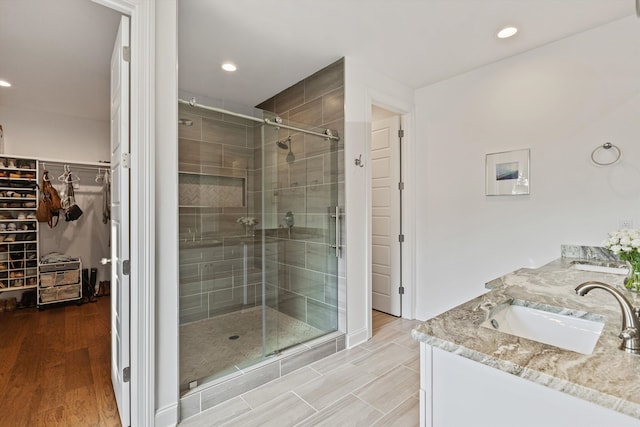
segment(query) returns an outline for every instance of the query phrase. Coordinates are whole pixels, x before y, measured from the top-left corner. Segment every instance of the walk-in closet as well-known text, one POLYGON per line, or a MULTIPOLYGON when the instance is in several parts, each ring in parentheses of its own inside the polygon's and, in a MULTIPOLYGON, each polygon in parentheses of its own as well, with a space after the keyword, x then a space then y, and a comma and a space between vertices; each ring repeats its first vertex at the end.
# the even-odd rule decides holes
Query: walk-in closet
POLYGON ((108 162, 86 162, 30 158, 17 156, 1 155, 0 163, 0 311, 13 311, 19 308, 34 307, 40 309, 51 308, 67 303, 85 303, 96 302, 98 297, 110 294, 110 179, 110 171, 108 162))

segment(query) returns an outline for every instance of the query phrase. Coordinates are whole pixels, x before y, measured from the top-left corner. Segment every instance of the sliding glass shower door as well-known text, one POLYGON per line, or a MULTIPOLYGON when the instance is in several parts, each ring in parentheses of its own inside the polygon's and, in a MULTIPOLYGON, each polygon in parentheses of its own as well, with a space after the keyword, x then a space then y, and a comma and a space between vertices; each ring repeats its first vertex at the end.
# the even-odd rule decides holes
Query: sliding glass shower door
MULTIPOLYGON (((336 233, 338 197, 338 172, 337 141, 328 138, 282 127, 264 126, 261 159, 261 187, 259 204, 262 212, 262 251, 264 330, 264 353, 269 355, 337 330, 337 308, 338 291, 336 243, 341 239, 336 233)), ((305 127, 301 124, 284 121, 283 125, 301 129, 305 127)))
MULTIPOLYGON (((210 107, 180 103, 179 154, 180 275, 180 385, 184 392, 211 379, 235 373, 291 347, 337 330, 338 324, 338 289, 337 268, 340 242, 339 229, 339 184, 343 179, 339 172, 338 140, 322 134, 324 130, 284 120, 276 127, 264 120, 210 107)), ((269 122, 276 122, 274 115, 270 114, 269 122)))

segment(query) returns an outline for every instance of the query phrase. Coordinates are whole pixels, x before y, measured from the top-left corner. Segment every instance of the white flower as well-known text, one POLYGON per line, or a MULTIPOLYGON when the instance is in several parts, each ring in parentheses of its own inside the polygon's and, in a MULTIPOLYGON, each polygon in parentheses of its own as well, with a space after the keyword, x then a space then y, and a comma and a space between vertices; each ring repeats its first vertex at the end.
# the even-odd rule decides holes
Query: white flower
POLYGON ((252 226, 257 224, 258 222, 258 220, 256 218, 252 217, 240 217, 235 221, 238 223, 246 226, 247 225, 252 226))
POLYGON ((620 252, 622 248, 620 245, 612 245, 609 249, 615 254, 617 255, 620 252))

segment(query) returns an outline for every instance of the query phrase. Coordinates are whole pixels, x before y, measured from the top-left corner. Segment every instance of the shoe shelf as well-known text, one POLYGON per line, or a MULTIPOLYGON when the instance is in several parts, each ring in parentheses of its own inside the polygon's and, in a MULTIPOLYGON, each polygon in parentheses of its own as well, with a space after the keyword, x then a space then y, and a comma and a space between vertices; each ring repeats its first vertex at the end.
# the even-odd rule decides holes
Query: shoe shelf
POLYGON ((7 291, 17 291, 32 288, 37 288, 39 275, 38 268, 38 260, 39 256, 38 241, 39 225, 36 218, 36 213, 38 201, 38 191, 36 186, 38 174, 38 163, 35 159, 0 156, 0 292, 7 291))
POLYGON ((67 262, 59 262, 48 264, 40 264, 39 284, 38 289, 38 307, 49 304, 82 299, 82 278, 81 273, 82 267, 80 259, 74 259, 67 262))

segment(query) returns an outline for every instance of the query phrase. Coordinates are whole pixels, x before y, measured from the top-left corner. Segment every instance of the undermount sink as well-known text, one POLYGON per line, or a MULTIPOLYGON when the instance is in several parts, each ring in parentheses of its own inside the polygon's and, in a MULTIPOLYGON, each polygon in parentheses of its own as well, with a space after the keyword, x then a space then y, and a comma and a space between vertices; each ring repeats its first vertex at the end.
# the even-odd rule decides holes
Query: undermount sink
POLYGON ((534 303, 522 300, 511 300, 513 301, 499 305, 492 310, 488 319, 481 324, 483 327, 501 332, 584 354, 591 354, 601 334, 605 321, 604 317, 584 312, 534 303))
POLYGON ((618 262, 594 261, 589 261, 582 260, 578 261, 574 261, 571 263, 571 267, 578 270, 608 273, 615 274, 625 275, 629 274, 629 268, 626 264, 618 262))

